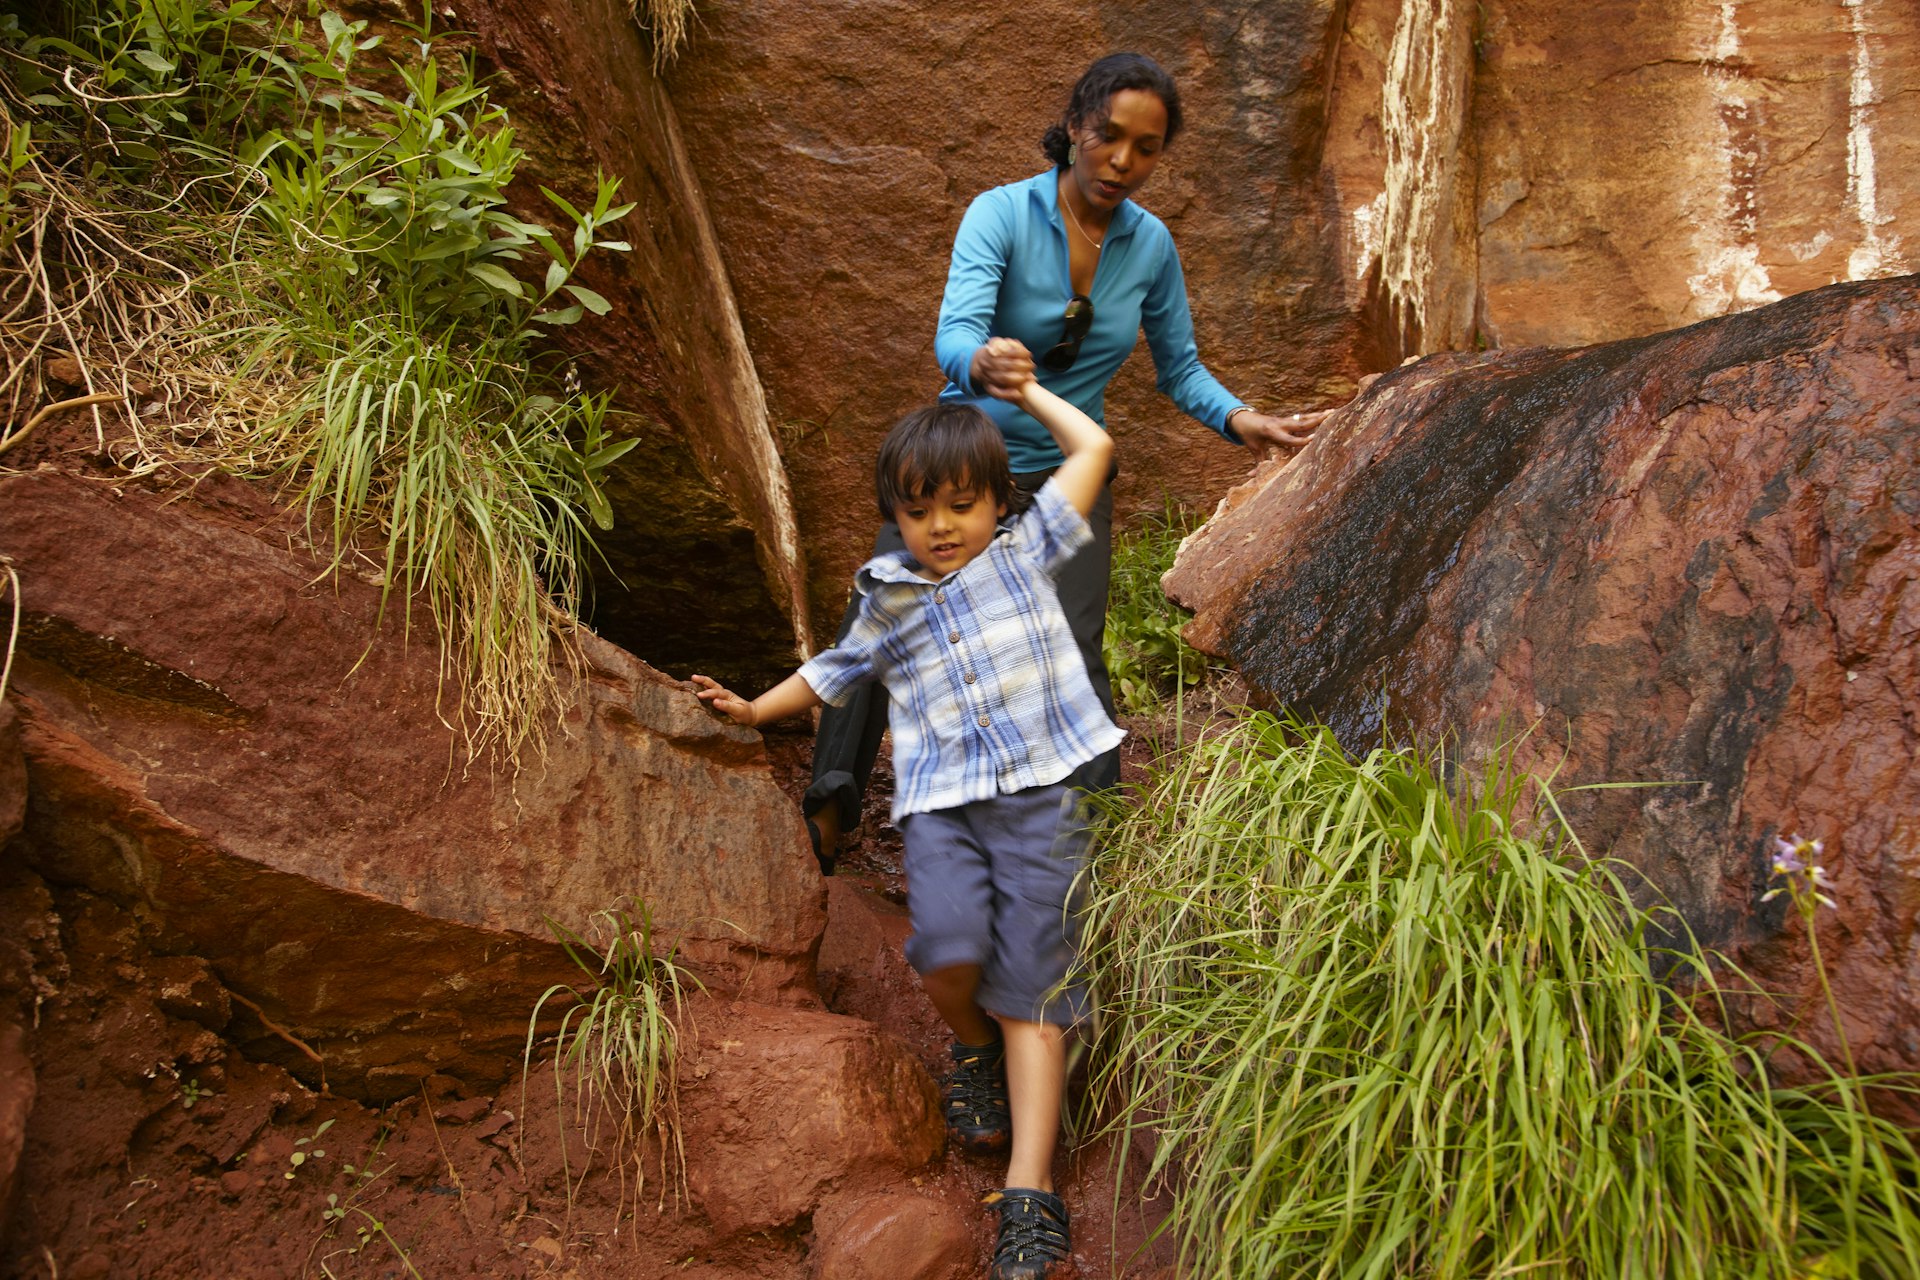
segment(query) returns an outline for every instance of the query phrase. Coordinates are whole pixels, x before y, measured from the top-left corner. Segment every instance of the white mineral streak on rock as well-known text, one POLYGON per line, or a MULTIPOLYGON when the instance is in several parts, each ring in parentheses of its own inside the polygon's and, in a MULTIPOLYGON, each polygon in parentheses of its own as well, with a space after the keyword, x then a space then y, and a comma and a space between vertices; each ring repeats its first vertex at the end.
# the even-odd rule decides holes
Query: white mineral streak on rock
POLYGON ((1816 232, 1814 236, 1806 242, 1789 245, 1789 251, 1797 261, 1805 262, 1819 256, 1832 244, 1833 238, 1829 232, 1823 229, 1816 232))
POLYGON ((1363 279, 1382 254, 1379 231, 1386 203, 1386 194, 1384 190, 1368 202, 1351 210, 1349 231, 1351 260, 1355 279, 1363 279))
POLYGON ((743 479, 730 477, 712 454, 705 455, 720 489, 745 500, 759 539, 756 546, 770 593, 786 608, 801 659, 811 656, 812 646, 805 569, 790 481, 775 441, 766 394, 747 343, 737 301, 706 200, 680 130, 677 115, 663 85, 649 84, 682 207, 699 249, 698 270, 707 281, 712 327, 720 339, 725 371, 751 473, 743 479))
POLYGON ((1842 0, 1853 39, 1850 73, 1848 147, 1848 198, 1862 228, 1863 242, 1849 254, 1847 279, 1857 280, 1895 273, 1902 268, 1899 238, 1883 234, 1882 228, 1893 220, 1879 212, 1872 129, 1872 121, 1876 106, 1866 16, 1867 0, 1842 0))
POLYGON ((1688 278, 1690 300, 1683 317, 1689 322, 1755 307, 1781 298, 1759 256, 1755 179, 1763 164, 1761 134, 1755 129, 1739 65, 1742 52, 1736 2, 1721 3, 1703 53, 1717 135, 1718 166, 1724 173, 1717 218, 1700 225, 1695 239, 1701 270, 1688 278))
POLYGON ((1462 148, 1471 93, 1474 4, 1467 0, 1439 0, 1431 4, 1403 4, 1396 22, 1383 89, 1381 120, 1386 153, 1383 191, 1366 231, 1377 238, 1382 285, 1394 302, 1393 312, 1420 354, 1460 346, 1470 337, 1477 272, 1470 220, 1474 176, 1462 148))

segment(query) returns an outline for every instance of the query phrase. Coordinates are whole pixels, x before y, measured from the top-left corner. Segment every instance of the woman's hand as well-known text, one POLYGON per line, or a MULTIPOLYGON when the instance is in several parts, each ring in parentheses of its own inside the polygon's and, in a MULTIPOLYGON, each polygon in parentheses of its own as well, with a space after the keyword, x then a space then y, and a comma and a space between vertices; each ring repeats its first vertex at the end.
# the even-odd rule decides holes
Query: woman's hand
POLYGON ((745 727, 755 727, 759 720, 753 703, 740 697, 705 675, 694 674, 689 679, 697 686, 696 695, 710 709, 725 715, 745 727))
POLYGON ((975 391, 1005 401, 1018 402, 1025 386, 1034 376, 1034 360, 1023 343, 1011 338, 998 337, 990 339, 975 352, 971 362, 969 376, 975 391))
POLYGON ((1228 416, 1227 425, 1260 459, 1308 444, 1313 431, 1332 410, 1325 410, 1279 416, 1263 414, 1251 409, 1241 409, 1228 416))

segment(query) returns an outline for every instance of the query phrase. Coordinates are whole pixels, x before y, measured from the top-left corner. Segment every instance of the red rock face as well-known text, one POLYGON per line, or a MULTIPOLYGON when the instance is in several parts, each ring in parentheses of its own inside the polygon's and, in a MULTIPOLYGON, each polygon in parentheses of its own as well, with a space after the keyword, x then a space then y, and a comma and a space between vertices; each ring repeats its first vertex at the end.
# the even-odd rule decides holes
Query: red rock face
MULTIPOLYGON (((1304 409, 1344 401, 1360 376, 1413 354, 1497 344, 1577 344, 1641 335, 1755 306, 1829 282, 1912 271, 1919 115, 1896 107, 1915 88, 1920 16, 1895 0, 1771 6, 1603 1, 1573 18, 1548 1, 1287 0, 1177 6, 956 3, 930 9, 814 0, 775 6, 705 2, 692 47, 667 75, 792 482, 817 626, 831 625, 872 533, 866 469, 886 425, 939 390, 930 345, 953 231, 966 204, 983 189, 1039 171, 1038 138, 1082 68, 1104 52, 1139 48, 1165 63, 1182 87, 1188 126, 1141 197, 1173 230, 1184 258, 1203 358, 1232 390, 1267 408, 1304 409)), ((1120 518, 1160 507, 1162 493, 1203 506, 1246 473, 1248 458, 1192 424, 1152 390, 1150 360, 1137 354, 1109 394, 1109 423, 1120 443, 1120 518)))
MULTIPOLYGON (((1264 698, 1321 714, 1352 744, 1388 731, 1428 741, 1452 734, 1477 755, 1529 728, 1520 759, 1565 787, 1600 781, 1688 784, 1569 796, 1568 815, 1589 846, 1633 860, 1681 910, 1704 944, 1731 952, 1772 989, 1812 992, 1804 941, 1784 899, 1762 906, 1773 836, 1793 832, 1825 838, 1841 909, 1822 915, 1822 946, 1862 1069, 1920 1068, 1920 974, 1911 961, 1920 867, 1920 730, 1920 278, 1831 287, 1679 332, 1571 351, 1532 350, 1430 358, 1379 379, 1291 465, 1241 489, 1187 546, 1166 587, 1198 613, 1192 637, 1235 663, 1264 698)), ((1836 1041, 1815 1015, 1800 1030, 1831 1051, 1836 1041)))
POLYGON ((1385 350, 1403 355, 1490 345, 1586 343, 1645 334, 1763 304, 1836 281, 1892 275, 1914 269, 1916 116, 1897 104, 1920 83, 1920 12, 1889 0, 1768 6, 1599 0, 1574 19, 1552 0, 1356 1, 1347 8, 1333 72, 1324 164, 1332 186, 1328 243, 1340 247, 1385 350))
POLYGON ((909 1192, 897 1191, 876 1194, 853 1202, 836 1221, 825 1212, 814 1215, 816 1235, 823 1241, 814 1254, 811 1271, 814 1280, 961 1280, 979 1273, 981 1264, 972 1226, 950 1203, 909 1192))
MULTIPOLYGON (((1085 66, 1107 52, 1139 48, 1164 62, 1179 78, 1188 124, 1143 193, 1142 203, 1169 223, 1183 254, 1202 358, 1232 391, 1273 409, 1342 402, 1369 364, 1363 327, 1325 237, 1332 194, 1317 171, 1334 9, 1330 0, 1176 6, 962 3, 933 9, 813 0, 773 6, 718 0, 700 5, 701 28, 667 79, 712 216, 794 486, 818 625, 832 627, 873 535, 870 462, 888 426, 942 388, 931 344, 954 231, 967 204, 982 191, 1046 167, 1037 143, 1085 66)), ((1208 501, 1247 472, 1250 456, 1184 416, 1156 391, 1144 343, 1108 393, 1108 423, 1121 444, 1118 502, 1124 514, 1161 510, 1163 493, 1192 502, 1208 501)))
MULTIPOLYGON (((652 908, 657 926, 710 981, 771 999, 812 1004, 813 952, 824 924, 824 893, 797 813, 771 781, 757 735, 715 721, 689 691, 615 648, 587 637, 584 680, 539 758, 511 777, 471 764, 439 714, 432 624, 418 618, 413 644, 374 630, 377 590, 356 578, 321 579, 316 565, 251 532, 237 482, 202 484, 203 502, 41 473, 0 480, 0 544, 19 566, 28 616, 12 692, 22 713, 30 795, 18 848, 40 874, 139 906, 172 950, 206 958, 225 987, 251 1003, 232 1032, 249 1051, 315 1075, 294 1038, 321 1054, 334 1090, 380 1098, 411 1092, 431 1072, 498 1081, 518 1058, 527 1012, 546 984, 580 977, 554 946, 544 916, 586 930, 594 914, 636 894, 652 908)), ((180 974, 181 999, 192 1003, 194 974, 180 974)))
POLYGON ((11 1021, 12 1009, 0 1010, 0 1226, 5 1223, 13 1208, 18 1181, 17 1174, 37 1090, 37 1082, 32 1062, 25 1051, 23 1028, 11 1021))
POLYGON ((833 1193, 897 1184, 904 1172, 928 1164, 944 1150, 944 1120, 936 1086, 905 1044, 866 1022, 833 1014, 712 1004, 697 1012, 698 1044, 681 1071, 688 1186, 717 1236, 780 1228, 811 1212, 833 1193))
POLYGON ((18 832, 24 819, 27 787, 25 758, 21 747, 19 717, 11 702, 0 700, 0 847, 18 832))

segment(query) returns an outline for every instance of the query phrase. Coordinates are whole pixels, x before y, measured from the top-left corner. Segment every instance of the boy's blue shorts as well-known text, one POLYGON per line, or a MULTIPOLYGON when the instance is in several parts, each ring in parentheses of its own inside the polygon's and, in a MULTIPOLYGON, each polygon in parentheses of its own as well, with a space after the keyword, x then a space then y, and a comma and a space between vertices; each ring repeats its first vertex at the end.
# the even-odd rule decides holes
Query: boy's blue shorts
POLYGON ((1076 971, 1080 932, 1077 878, 1085 862, 1090 830, 1085 800, 1077 789, 1058 784, 998 796, 953 808, 909 815, 903 822, 911 933, 905 948, 908 960, 920 974, 956 965, 979 963, 984 971, 976 999, 986 1012, 1022 1021, 1074 1026, 1088 1015, 1088 995, 1083 976, 1076 971))

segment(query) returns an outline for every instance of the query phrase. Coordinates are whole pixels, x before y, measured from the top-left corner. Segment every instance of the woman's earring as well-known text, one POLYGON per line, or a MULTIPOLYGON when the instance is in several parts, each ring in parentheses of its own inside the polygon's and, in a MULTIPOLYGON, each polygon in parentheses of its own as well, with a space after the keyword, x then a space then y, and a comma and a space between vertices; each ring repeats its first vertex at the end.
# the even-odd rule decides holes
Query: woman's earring
POLYGON ((1067 163, 1071 166, 1077 162, 1078 154, 1078 144, 1071 141, 1067 153, 1067 163))

